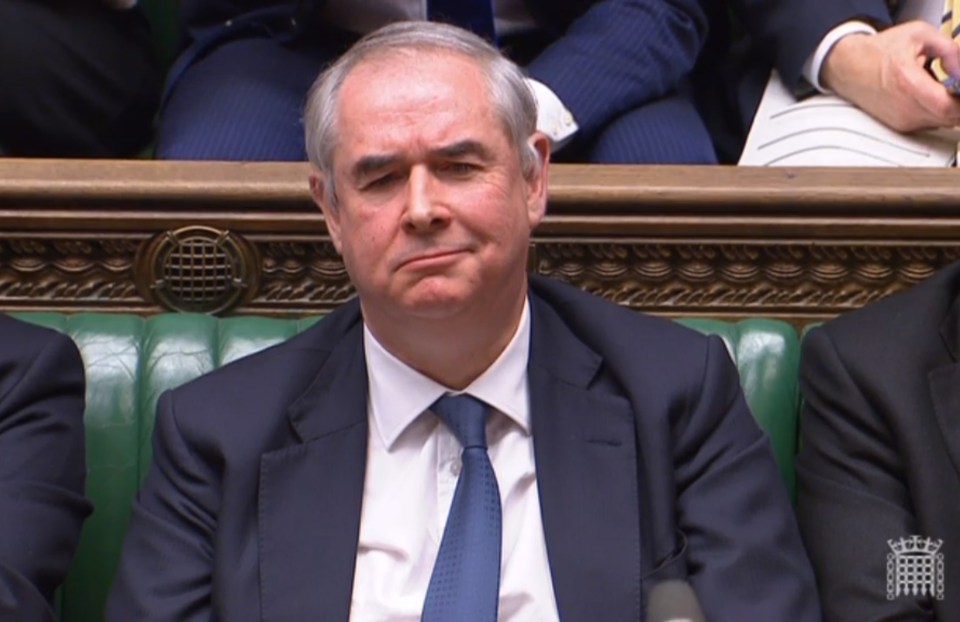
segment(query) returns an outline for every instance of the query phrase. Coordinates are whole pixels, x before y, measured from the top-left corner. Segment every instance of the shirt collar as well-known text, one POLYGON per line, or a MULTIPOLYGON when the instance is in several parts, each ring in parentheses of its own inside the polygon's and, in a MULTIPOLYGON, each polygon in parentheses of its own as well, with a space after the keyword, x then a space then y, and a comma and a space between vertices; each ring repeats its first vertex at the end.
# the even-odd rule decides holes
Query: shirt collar
MULTIPOLYGON (((458 393, 429 378, 401 361, 383 347, 364 324, 363 344, 367 367, 369 395, 368 414, 385 447, 389 450, 404 431, 445 392, 458 393)), ((530 317, 528 300, 525 299, 520 321, 513 337, 501 354, 484 372, 462 391, 483 401, 515 422, 528 436, 530 431, 527 369, 530 341, 530 317)))

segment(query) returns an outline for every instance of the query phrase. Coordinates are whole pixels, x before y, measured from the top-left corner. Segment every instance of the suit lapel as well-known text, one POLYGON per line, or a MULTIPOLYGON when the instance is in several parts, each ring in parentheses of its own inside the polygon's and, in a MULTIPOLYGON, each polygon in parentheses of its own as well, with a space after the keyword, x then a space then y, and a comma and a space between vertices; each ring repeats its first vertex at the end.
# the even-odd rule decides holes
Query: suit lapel
POLYGON ((960 296, 953 302, 940 328, 940 333, 945 347, 953 362, 933 370, 927 375, 935 414, 954 469, 960 474, 960 363, 957 362, 960 357, 960 296))
POLYGON ((531 296, 532 327, 529 375, 532 424, 537 475, 547 550, 560 619, 640 619, 642 606, 640 592, 640 531, 637 457, 633 416, 627 400, 612 393, 589 388, 602 363, 601 357, 576 338, 562 321, 543 301, 531 296))
MULTIPOLYGON (((545 302, 531 296, 532 328, 529 373, 531 412, 538 483, 548 557, 561 619, 640 619, 642 607, 638 466, 633 415, 625 398, 592 386, 602 363, 601 357, 577 339, 545 302)), ((358 322, 351 327, 323 365, 314 383, 291 407, 287 415, 300 443, 264 455, 261 459, 259 505, 261 616, 265 622, 290 619, 345 620, 349 615, 360 521, 367 441, 367 380, 362 348, 362 325, 358 322)))
POLYGON ((345 621, 349 616, 358 537, 367 445, 367 379, 362 347, 362 325, 357 321, 345 334, 323 365, 315 381, 288 410, 290 423, 301 443, 262 455, 258 514, 259 520, 260 575, 262 619, 267 622, 284 620, 345 621))

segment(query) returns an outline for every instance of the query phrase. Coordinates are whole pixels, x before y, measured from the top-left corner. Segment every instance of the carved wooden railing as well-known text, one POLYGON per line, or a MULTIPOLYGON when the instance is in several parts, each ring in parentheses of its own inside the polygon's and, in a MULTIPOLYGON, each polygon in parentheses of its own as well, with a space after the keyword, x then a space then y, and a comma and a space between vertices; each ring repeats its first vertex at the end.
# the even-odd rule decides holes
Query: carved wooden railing
MULTIPOLYGON (((960 258, 960 177, 955 170, 881 169, 772 169, 721 167, 602 167, 557 165, 552 168, 549 215, 535 234, 530 262, 531 270, 561 278, 632 308, 673 316, 694 315, 732 318, 747 316, 779 317, 800 323, 855 308, 924 279, 941 266, 960 258)), ((294 315, 330 310, 353 293, 307 190, 307 164, 110 161, 0 160, 0 310, 109 310, 150 313, 171 304, 183 308, 215 308, 232 313, 294 315)))

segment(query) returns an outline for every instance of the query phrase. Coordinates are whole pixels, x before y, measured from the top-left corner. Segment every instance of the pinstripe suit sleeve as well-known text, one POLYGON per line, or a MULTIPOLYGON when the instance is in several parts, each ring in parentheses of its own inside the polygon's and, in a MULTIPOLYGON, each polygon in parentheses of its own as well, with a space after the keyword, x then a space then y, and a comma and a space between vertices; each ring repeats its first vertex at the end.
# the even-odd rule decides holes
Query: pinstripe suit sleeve
POLYGON ((573 114, 582 133, 590 135, 625 112, 673 91, 692 68, 706 36, 706 18, 697 0, 604 0, 595 3, 571 24, 566 33, 545 49, 527 68, 530 75, 550 87, 573 114))

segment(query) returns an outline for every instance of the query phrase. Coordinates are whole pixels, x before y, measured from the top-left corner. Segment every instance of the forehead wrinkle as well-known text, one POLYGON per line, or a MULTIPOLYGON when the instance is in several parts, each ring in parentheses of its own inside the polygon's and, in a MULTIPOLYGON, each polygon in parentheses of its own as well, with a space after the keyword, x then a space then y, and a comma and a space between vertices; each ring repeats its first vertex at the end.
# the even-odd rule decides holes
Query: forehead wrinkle
POLYGON ((392 107, 397 100, 395 90, 398 84, 407 100, 413 102, 418 98, 435 99, 438 93, 422 94, 416 87, 424 76, 433 87, 443 87, 444 91, 439 95, 460 94, 456 88, 449 84, 438 83, 429 79, 434 73, 431 68, 434 62, 447 62, 463 65, 463 71, 476 74, 485 96, 479 99, 490 103, 489 82, 485 69, 473 58, 459 51, 428 48, 422 49, 409 49, 377 51, 359 61, 345 76, 340 88, 338 107, 342 114, 344 94, 352 91, 355 99, 364 104, 376 102, 385 103, 388 108, 378 111, 400 116, 421 111, 422 102, 417 104, 415 108, 406 111, 392 107))
MULTIPOLYGON (((351 142, 344 115, 351 113, 351 123, 356 123, 358 114, 367 121, 353 129, 365 132, 369 131, 370 115, 376 116, 389 127, 399 131, 406 127, 421 124, 425 105, 429 108, 431 101, 454 101, 458 106, 467 104, 459 90, 450 91, 451 84, 441 84, 446 90, 439 93, 424 92, 414 88, 410 89, 412 78, 407 72, 424 73, 424 56, 452 61, 455 66, 465 62, 468 71, 483 73, 472 58, 458 53, 430 50, 417 50, 410 54, 390 55, 376 55, 357 64, 345 77, 339 93, 337 113, 341 120, 338 143, 351 142), (392 92, 398 79, 404 96, 384 98, 384 92, 392 92), (365 111, 359 114, 358 107, 365 111)), ((395 144, 382 152, 361 156, 354 162, 343 162, 347 167, 344 172, 356 179, 413 157, 439 159, 474 155, 487 161, 494 157, 484 137, 468 136, 450 136, 448 131, 450 142, 433 148, 429 145, 430 139, 417 145, 407 143, 399 147, 395 144)), ((501 121, 494 107, 485 111, 494 124, 501 121)), ((453 113, 447 103, 437 113, 453 113)), ((488 107, 492 104, 485 97, 480 100, 488 107)), ((436 124, 428 124, 428 129, 440 129, 436 124)), ((488 86, 484 80, 479 80, 485 91, 488 86)), ((380 137, 385 138, 392 135, 392 130, 380 137)), ((427 83, 437 85, 434 81, 428 79, 427 83)), ((387 145, 381 140, 381 148, 387 145)), ((470 112, 476 114, 475 106, 470 112)), ((394 142, 391 137, 386 143, 394 142)))

